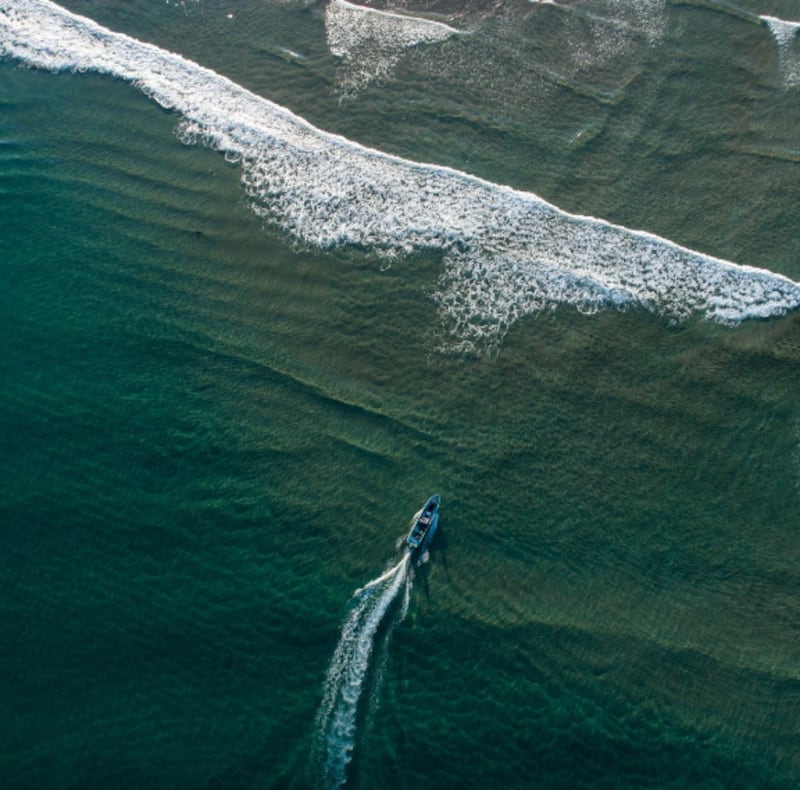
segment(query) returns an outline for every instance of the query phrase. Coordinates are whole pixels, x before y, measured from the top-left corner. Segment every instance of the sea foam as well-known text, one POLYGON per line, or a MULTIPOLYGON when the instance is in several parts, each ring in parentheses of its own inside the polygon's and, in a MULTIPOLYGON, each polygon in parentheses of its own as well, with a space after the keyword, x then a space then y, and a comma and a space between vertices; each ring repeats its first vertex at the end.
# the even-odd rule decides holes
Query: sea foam
POLYGON ((404 619, 409 607, 411 579, 409 573, 410 556, 406 553, 396 565, 380 577, 354 593, 355 604, 342 627, 338 643, 331 659, 324 684, 322 701, 317 714, 314 748, 314 761, 321 770, 322 787, 334 789, 342 787, 347 782, 347 769, 356 748, 360 700, 370 669, 379 629, 398 594, 404 590, 401 608, 384 640, 385 650, 394 626, 404 619))
POLYGON ((760 18, 770 30, 778 46, 780 62, 781 75, 787 87, 794 87, 800 85, 800 22, 790 21, 770 16, 761 16, 760 18))
POLYGON ((327 42, 331 53, 342 60, 339 76, 344 95, 353 95, 374 81, 387 77, 400 60, 407 49, 420 45, 439 42, 458 34, 458 30, 438 21, 364 7, 342 0, 330 0, 326 8, 325 21, 327 42))
POLYGON ((634 231, 593 218, 567 214, 533 194, 501 186, 444 166, 418 163, 389 155, 321 130, 286 109, 181 56, 108 30, 47 0, 0 0, 0 54, 43 69, 103 72, 133 83, 162 106, 181 114, 180 133, 186 141, 200 139, 240 163, 243 183, 257 213, 303 244, 324 249, 353 246, 394 262, 424 250, 441 253, 444 268, 433 296, 455 348, 493 347, 518 318, 562 304, 586 311, 637 306, 678 319, 695 313, 726 324, 784 314, 800 305, 800 285, 780 275, 703 255, 646 232, 634 231))

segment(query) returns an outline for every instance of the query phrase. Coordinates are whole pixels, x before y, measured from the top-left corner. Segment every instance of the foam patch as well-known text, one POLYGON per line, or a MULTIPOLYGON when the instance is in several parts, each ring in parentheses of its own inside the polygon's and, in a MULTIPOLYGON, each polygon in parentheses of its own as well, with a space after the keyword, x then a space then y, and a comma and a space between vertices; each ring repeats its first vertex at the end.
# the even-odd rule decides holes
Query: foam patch
POLYGON ((273 224, 305 245, 322 249, 355 247, 397 263, 412 253, 431 250, 443 255, 443 272, 433 297, 458 349, 494 346, 517 319, 559 305, 569 305, 584 311, 637 307, 676 318, 697 314, 724 323, 781 315, 800 306, 800 285, 778 274, 714 258, 679 246, 654 235, 563 212, 532 193, 515 190, 445 167, 394 157, 318 129, 285 108, 256 95, 208 69, 159 48, 110 31, 47 0, 0 0, 0 53, 41 69, 97 70, 134 83, 159 104, 182 115, 181 134, 187 142, 199 139, 240 163, 243 183, 257 211, 273 224))
POLYGON ((372 9, 350 3, 345 0, 330 0, 326 8, 325 18, 326 34, 330 52, 342 60, 340 71, 340 85, 344 94, 352 96, 372 82, 386 78, 409 48, 424 44, 439 42, 459 33, 459 31, 445 24, 427 19, 372 9))

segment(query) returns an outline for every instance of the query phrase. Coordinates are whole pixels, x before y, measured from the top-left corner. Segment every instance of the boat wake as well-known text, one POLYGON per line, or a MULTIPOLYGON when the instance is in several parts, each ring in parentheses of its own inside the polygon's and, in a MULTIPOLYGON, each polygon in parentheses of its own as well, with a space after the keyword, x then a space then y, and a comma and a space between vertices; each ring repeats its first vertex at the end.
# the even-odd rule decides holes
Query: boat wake
MULTIPOLYGON (((376 682, 379 683, 386 660, 389 639, 395 627, 407 614, 410 597, 411 577, 409 573, 409 554, 393 567, 353 593, 355 603, 342 628, 340 637, 328 668, 321 705, 317 716, 314 748, 316 768, 321 771, 321 785, 326 788, 339 788, 346 782, 348 765, 352 758, 357 738, 357 725, 360 699, 370 668, 373 651, 378 640, 378 631, 399 594, 403 592, 402 602, 384 636, 376 682)), ((373 693, 368 720, 373 718, 377 706, 377 696, 373 693)))

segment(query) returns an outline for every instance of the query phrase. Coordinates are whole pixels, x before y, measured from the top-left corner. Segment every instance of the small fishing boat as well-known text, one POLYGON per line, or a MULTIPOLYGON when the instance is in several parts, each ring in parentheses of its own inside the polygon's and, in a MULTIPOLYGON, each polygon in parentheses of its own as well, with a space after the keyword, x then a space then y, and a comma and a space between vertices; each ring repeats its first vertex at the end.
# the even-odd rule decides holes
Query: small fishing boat
POLYGON ((409 549, 409 553, 414 553, 427 547, 430 543, 438 526, 439 514, 440 495, 436 494, 431 496, 416 518, 408 537, 407 542, 409 549))

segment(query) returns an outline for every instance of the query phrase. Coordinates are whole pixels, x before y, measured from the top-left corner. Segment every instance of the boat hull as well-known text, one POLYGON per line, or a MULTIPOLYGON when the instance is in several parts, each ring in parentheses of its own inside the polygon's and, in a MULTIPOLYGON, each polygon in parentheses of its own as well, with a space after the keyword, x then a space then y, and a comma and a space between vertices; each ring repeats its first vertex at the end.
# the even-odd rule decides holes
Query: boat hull
POLYGON ((417 517, 407 538, 408 549, 411 554, 423 551, 431 542, 438 527, 440 496, 436 494, 429 498, 417 517))

